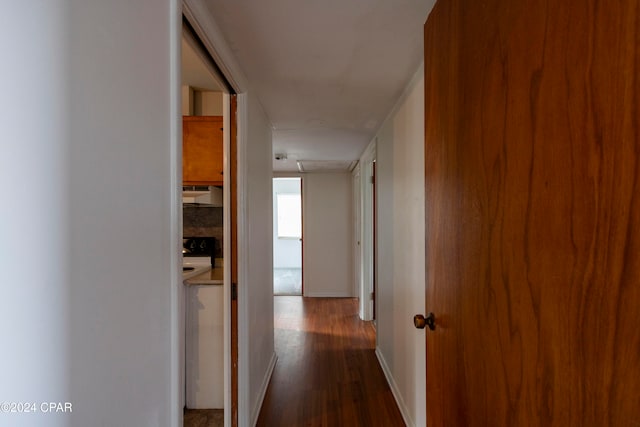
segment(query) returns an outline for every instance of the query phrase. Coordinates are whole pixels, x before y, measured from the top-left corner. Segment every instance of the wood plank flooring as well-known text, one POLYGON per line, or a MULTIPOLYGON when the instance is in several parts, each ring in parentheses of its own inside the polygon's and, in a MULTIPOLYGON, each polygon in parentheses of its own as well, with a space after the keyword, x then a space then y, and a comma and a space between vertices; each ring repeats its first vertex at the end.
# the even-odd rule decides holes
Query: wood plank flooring
POLYGON ((357 300, 349 298, 307 298, 291 296, 276 296, 274 300, 275 320, 275 343, 278 360, 262 408, 257 425, 266 427, 291 426, 381 426, 388 427, 405 425, 389 387, 375 355, 375 332, 371 323, 361 321, 357 314, 357 300))
POLYGON ((184 409, 184 418, 183 427, 224 427, 224 410, 220 409, 184 409))

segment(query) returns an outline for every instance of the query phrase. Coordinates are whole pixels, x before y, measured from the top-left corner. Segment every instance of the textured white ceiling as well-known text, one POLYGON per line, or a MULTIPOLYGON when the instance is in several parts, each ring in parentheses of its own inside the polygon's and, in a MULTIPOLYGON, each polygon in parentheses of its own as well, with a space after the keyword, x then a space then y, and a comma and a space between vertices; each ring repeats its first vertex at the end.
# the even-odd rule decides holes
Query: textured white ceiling
POLYGON ((274 170, 297 170, 295 159, 316 160, 356 160, 370 141, 421 62, 422 54, 423 25, 435 0, 207 0, 207 4, 244 72, 251 83, 274 127, 273 153, 288 153, 288 161, 274 161, 274 170))

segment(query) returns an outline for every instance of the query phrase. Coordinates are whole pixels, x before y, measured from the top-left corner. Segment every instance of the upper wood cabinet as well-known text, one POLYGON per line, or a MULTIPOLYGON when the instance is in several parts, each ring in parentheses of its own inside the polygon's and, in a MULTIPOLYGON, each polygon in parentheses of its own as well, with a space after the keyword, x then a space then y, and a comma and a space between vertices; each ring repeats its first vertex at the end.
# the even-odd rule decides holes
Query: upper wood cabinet
POLYGON ((223 185, 223 116, 183 116, 183 185, 223 185))

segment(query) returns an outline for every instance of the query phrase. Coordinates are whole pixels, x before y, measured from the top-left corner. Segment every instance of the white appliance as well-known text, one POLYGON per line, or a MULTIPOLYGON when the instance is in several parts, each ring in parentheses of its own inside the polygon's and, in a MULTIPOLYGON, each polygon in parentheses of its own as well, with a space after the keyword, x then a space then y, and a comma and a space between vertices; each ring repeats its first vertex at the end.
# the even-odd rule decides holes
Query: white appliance
POLYGON ((193 409, 222 409, 224 405, 224 352, 223 285, 191 285, 186 287, 186 370, 185 374, 186 388, 186 407, 193 409))

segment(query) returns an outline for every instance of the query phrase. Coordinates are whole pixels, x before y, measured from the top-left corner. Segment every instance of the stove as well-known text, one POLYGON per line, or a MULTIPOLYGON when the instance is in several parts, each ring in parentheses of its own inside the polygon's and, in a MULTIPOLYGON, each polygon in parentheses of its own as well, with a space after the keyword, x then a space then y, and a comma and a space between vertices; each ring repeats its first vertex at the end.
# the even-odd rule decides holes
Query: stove
POLYGON ((212 237, 183 237, 183 265, 207 264, 214 265, 216 252, 218 249, 218 242, 216 238, 212 237))

